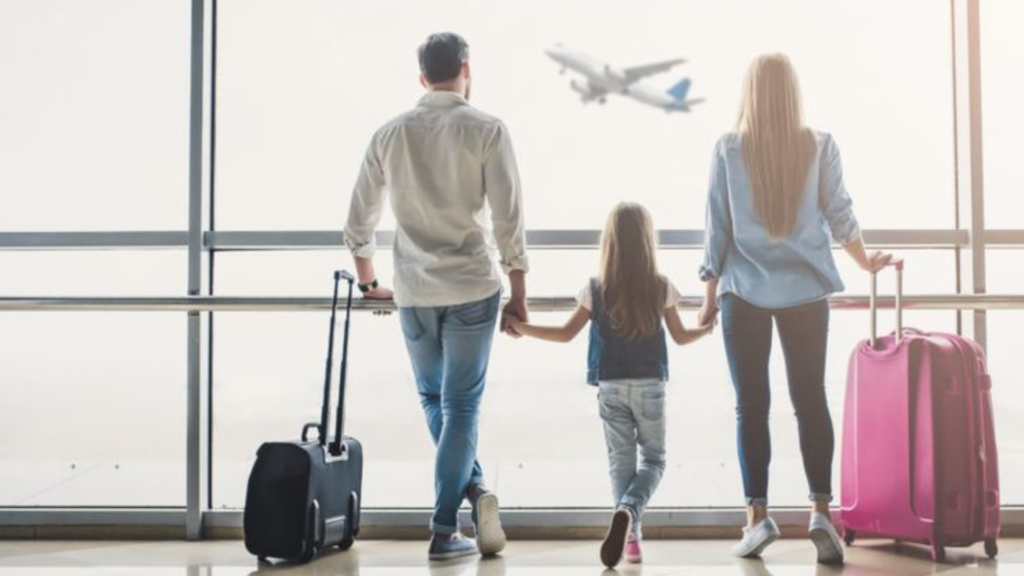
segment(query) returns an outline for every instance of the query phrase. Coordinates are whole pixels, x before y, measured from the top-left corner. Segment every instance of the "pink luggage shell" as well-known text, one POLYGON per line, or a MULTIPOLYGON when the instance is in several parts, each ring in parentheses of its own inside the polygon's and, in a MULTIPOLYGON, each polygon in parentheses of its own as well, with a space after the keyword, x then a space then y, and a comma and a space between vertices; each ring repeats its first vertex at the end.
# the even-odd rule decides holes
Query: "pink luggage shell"
POLYGON ((991 380, 986 370, 984 351, 974 341, 952 334, 930 333, 900 328, 903 337, 896 339, 896 334, 859 343, 850 358, 846 396, 842 457, 842 521, 848 546, 860 533, 931 545, 933 560, 944 560, 946 546, 968 546, 984 540, 987 555, 995 557, 1000 526, 998 467, 991 404, 991 380))

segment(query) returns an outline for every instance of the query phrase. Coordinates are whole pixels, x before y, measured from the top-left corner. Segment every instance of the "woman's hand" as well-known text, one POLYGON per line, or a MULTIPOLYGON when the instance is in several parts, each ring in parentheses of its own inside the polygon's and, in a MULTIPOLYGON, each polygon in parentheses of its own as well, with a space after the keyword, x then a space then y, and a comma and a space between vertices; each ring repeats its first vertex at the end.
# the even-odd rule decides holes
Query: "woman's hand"
POLYGON ((893 259, 893 255, 890 253, 886 253, 879 251, 875 251, 866 257, 865 261, 861 263, 861 268, 870 273, 874 273, 879 271, 886 267, 893 259))
POLYGON ((702 328, 708 326, 709 332, 717 320, 718 309, 717 304, 711 299, 705 299, 698 314, 698 325, 702 328))

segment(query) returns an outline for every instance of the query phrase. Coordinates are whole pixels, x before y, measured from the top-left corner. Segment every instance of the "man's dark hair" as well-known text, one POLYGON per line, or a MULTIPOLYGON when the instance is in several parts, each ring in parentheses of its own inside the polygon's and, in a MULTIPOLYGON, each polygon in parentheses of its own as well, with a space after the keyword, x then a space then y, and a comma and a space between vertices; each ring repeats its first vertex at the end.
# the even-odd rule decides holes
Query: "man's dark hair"
POLYGON ((431 34, 419 47, 418 54, 421 73, 431 85, 454 79, 460 74, 462 63, 468 61, 468 44, 460 35, 449 32, 431 34))

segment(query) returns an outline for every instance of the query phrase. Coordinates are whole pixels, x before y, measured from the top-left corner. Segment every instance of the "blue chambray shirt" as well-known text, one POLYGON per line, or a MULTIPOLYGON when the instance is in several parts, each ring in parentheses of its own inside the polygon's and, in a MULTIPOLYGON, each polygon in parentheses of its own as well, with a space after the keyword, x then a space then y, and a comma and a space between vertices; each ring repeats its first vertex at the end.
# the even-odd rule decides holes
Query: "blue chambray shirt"
POLYGON ((817 132, 818 153, 807 178, 793 233, 785 240, 773 240, 761 222, 756 210, 752 185, 743 159, 740 134, 729 133, 720 138, 715 147, 708 192, 704 260, 699 272, 702 281, 719 278, 717 297, 729 292, 759 307, 773 309, 795 306, 822 299, 845 288, 833 259, 830 239, 844 245, 860 237, 860 229, 852 209, 852 201, 845 187, 839 150, 831 134, 817 132))

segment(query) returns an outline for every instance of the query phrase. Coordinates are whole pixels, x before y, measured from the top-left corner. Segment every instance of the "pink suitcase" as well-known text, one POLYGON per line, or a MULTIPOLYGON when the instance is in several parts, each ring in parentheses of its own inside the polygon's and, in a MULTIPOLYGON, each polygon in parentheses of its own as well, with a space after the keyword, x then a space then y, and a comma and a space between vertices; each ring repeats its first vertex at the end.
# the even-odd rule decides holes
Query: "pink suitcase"
POLYGON ((876 276, 871 281, 871 339, 860 342, 850 357, 844 419, 841 516, 847 545, 851 545, 858 534, 868 534, 930 545, 934 561, 943 561, 946 546, 968 546, 984 540, 986 555, 995 557, 1000 526, 997 456, 991 405, 991 379, 987 373, 984 351, 973 341, 953 334, 931 333, 902 328, 902 262, 897 262, 896 333, 876 339, 876 276))

